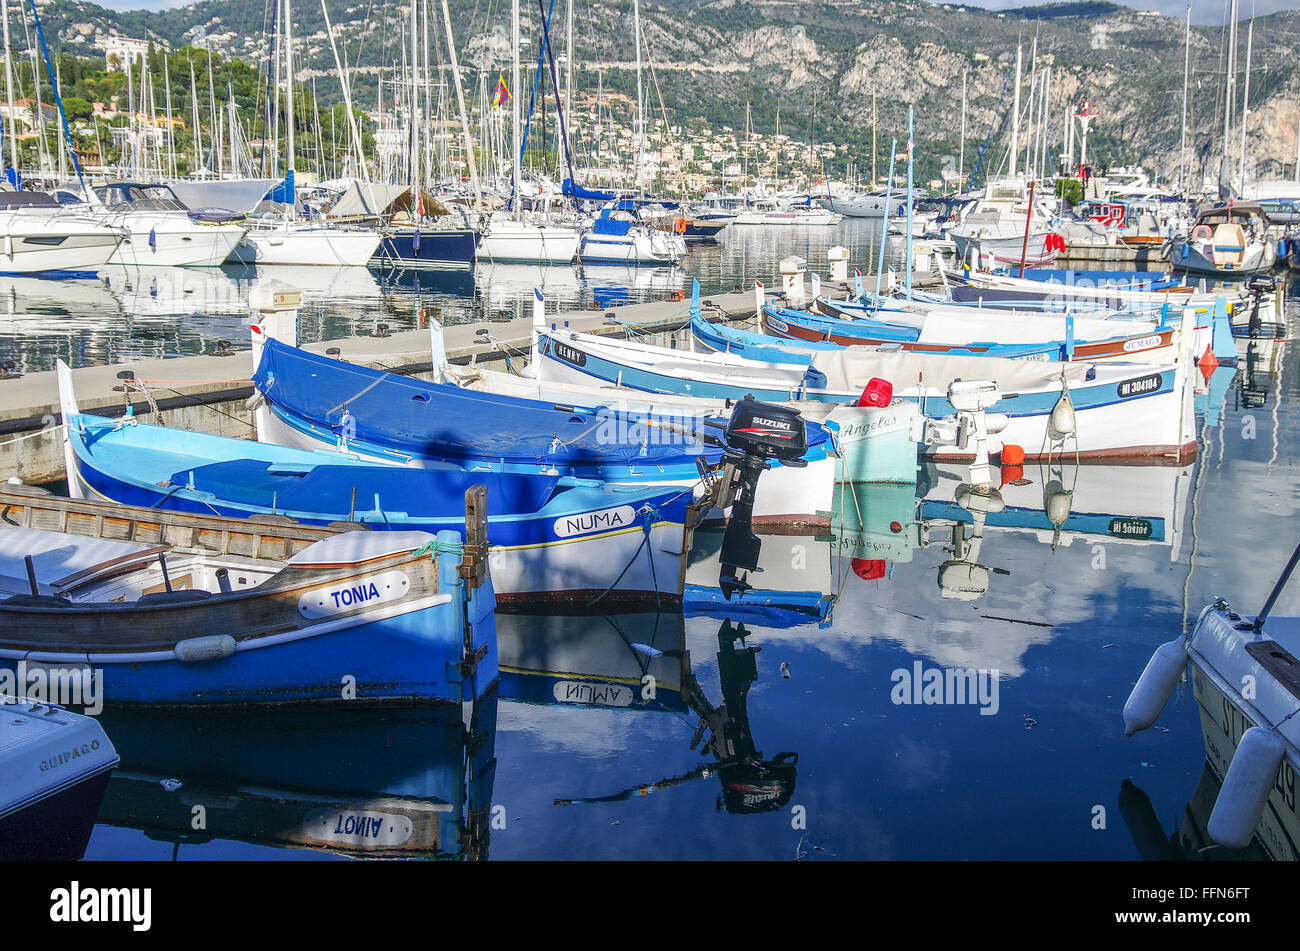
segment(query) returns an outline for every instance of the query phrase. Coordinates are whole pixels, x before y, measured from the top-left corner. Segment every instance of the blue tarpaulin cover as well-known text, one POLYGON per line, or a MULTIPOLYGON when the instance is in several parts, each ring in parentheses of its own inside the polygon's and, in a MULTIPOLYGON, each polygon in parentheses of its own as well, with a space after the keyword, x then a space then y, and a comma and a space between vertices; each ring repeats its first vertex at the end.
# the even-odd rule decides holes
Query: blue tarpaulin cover
POLYGON ((629 233, 632 223, 627 221, 612 219, 603 215, 594 222, 593 233, 598 235, 619 236, 624 236, 629 233))
POLYGON ((294 174, 294 170, 289 170, 286 174, 285 179, 270 190, 265 197, 267 201, 291 205, 295 204, 296 198, 294 174))
POLYGON ((562 192, 565 196, 594 201, 612 201, 616 196, 610 193, 601 192, 587 189, 578 185, 570 178, 565 178, 562 184, 562 192))
MULTIPOLYGON (((340 361, 267 340, 253 381, 274 406, 316 425, 340 430, 345 412, 351 415, 354 439, 412 454, 458 462, 478 460, 523 464, 581 465, 595 463, 690 464, 701 454, 698 442, 645 425, 646 416, 596 407, 559 408, 555 404, 480 392, 451 385, 426 382, 340 361)), ((709 448, 703 455, 713 461, 721 457, 721 449, 709 448)), ((677 419, 675 426, 690 426, 690 420, 677 419)))

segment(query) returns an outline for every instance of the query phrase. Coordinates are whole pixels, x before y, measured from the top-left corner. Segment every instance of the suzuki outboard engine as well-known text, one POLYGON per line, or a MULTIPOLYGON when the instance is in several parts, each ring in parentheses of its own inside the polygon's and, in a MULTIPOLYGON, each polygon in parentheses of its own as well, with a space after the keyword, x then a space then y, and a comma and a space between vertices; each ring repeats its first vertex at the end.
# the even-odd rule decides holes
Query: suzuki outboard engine
POLYGON ((729 478, 718 504, 724 508, 730 503, 731 511, 724 534, 720 555, 720 588, 727 601, 736 590, 742 593, 752 587, 746 580, 748 572, 757 570, 761 543, 752 530, 753 503, 760 474, 775 460, 785 466, 801 467, 806 465, 807 435, 804 420, 798 412, 780 405, 765 403, 747 398, 737 403, 726 428, 725 440, 728 453, 724 460, 729 478), (737 576, 742 571, 747 573, 745 578, 737 576))

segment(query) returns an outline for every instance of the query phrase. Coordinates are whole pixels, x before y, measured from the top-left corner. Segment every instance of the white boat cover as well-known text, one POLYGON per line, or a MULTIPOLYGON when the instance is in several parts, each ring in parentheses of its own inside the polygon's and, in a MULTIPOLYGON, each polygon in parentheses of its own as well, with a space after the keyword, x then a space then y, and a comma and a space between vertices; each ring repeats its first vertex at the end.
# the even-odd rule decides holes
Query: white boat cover
MULTIPOLYGON (((945 312, 932 312, 926 315, 918 339, 921 343, 955 344, 978 342, 995 342, 1008 345, 1021 344, 1036 344, 1066 340, 1065 315, 1055 314, 1012 316, 986 312, 962 315, 945 312)), ((1156 324, 1150 321, 1114 320, 1074 317, 1074 335, 1076 341, 1099 341, 1119 337, 1135 336, 1153 331, 1156 324)))
POLYGON ((49 595, 62 593, 71 586, 110 568, 142 564, 153 560, 157 554, 169 550, 167 545, 149 545, 19 527, 2 527, 0 531, 0 596, 31 593, 25 563, 25 556, 32 556, 40 594, 49 595))
POLYGON ((177 181, 169 184, 173 192, 189 209, 210 208, 219 208, 242 214, 249 214, 257 207, 270 190, 280 183, 280 179, 248 179, 227 181, 177 181))
POLYGON ((831 391, 860 392, 874 376, 889 381, 898 389, 912 388, 920 379, 928 386, 944 392, 953 380, 994 380, 1001 390, 1012 391, 1059 387, 1063 372, 1072 385, 1084 383, 1091 363, 1061 363, 974 356, 956 356, 894 352, 858 352, 859 347, 836 351, 816 351, 812 362, 827 378, 826 388, 831 391))
POLYGON ((316 567, 326 565, 355 565, 363 562, 417 549, 434 540, 435 536, 424 531, 350 531, 326 538, 309 546, 290 558, 286 564, 295 567, 316 567))

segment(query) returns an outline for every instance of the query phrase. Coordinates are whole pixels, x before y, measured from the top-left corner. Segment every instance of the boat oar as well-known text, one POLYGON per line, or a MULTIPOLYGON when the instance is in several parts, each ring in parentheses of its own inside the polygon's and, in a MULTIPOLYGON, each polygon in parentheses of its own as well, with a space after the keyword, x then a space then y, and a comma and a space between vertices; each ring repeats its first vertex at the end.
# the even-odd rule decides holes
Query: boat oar
POLYGON ((1283 588, 1300 560, 1300 545, 1297 545, 1283 571, 1277 581, 1263 607, 1255 619, 1252 626, 1255 633, 1260 631, 1265 619, 1280 595, 1283 588))

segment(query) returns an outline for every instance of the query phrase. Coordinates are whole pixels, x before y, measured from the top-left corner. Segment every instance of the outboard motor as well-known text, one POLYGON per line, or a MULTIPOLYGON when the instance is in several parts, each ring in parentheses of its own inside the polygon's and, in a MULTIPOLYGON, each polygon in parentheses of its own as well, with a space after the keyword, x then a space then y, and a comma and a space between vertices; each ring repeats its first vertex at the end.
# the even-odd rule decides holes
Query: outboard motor
POLYGON ((718 504, 720 508, 732 507, 725 530, 720 555, 720 589, 728 601, 734 591, 744 592, 752 587, 746 580, 748 572, 757 570, 761 543, 751 530, 754 498, 760 474, 775 460, 785 466, 801 467, 806 465, 807 437, 805 422, 798 412, 780 405, 765 403, 748 398, 737 403, 726 428, 725 437, 728 454, 724 459, 728 480, 718 504), (737 575, 742 571, 747 573, 745 579, 737 575))
POLYGON ((1256 273, 1246 280, 1245 288, 1252 296, 1252 311, 1249 321, 1248 330, 1250 337, 1257 337, 1262 329, 1262 323, 1259 316, 1259 311, 1261 299, 1265 294, 1275 294, 1277 286, 1277 281, 1273 275, 1264 273, 1256 273))

